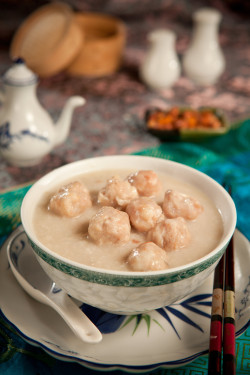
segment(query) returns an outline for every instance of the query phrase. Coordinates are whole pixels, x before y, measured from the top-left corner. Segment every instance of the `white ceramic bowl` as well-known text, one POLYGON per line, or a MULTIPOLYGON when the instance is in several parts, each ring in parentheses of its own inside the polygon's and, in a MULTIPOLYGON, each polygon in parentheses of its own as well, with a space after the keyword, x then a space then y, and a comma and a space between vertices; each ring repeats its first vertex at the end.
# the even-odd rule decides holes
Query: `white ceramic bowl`
POLYGON ((47 174, 33 185, 24 198, 21 209, 21 218, 23 226, 40 263, 49 276, 63 289, 69 294, 79 300, 104 310, 119 314, 136 314, 166 306, 183 298, 189 294, 209 276, 223 254, 236 226, 236 210, 233 201, 228 193, 215 181, 206 175, 190 167, 174 162, 158 158, 138 156, 104 156, 75 162, 59 168, 47 174), (140 272, 111 271, 83 265, 65 258, 48 249, 37 239, 33 226, 33 215, 36 204, 47 190, 78 174, 109 169, 149 169, 160 172, 164 172, 173 176, 184 180, 200 189, 211 198, 221 214, 224 227, 223 235, 216 248, 207 255, 198 260, 180 267, 160 271, 140 272))

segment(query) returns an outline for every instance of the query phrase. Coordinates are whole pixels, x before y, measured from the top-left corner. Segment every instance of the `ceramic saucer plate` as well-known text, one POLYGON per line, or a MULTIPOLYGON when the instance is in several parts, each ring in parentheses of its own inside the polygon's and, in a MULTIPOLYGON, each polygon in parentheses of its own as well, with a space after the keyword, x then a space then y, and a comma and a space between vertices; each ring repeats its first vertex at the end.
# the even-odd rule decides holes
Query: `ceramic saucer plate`
MULTIPOLYGON (((142 373, 159 368, 172 368, 182 366, 208 352, 210 325, 211 297, 213 282, 213 274, 202 285, 186 298, 173 305, 141 315, 129 316, 120 316, 104 312, 85 305, 80 307, 86 311, 103 333, 103 339, 101 343, 95 344, 87 344, 79 340, 71 331, 57 313, 50 308, 34 300, 25 293, 14 277, 8 264, 6 251, 8 246, 14 247, 18 262, 22 260, 29 248, 27 237, 20 226, 12 234, 3 245, 0 252, 0 308, 1 316, 13 327, 22 338, 31 344, 41 348, 51 355, 61 360, 76 362, 86 367, 96 370, 109 371, 117 369, 142 373)), ((236 328, 237 336, 244 332, 249 325, 250 307, 250 250, 249 241, 236 229, 235 238, 235 271, 236 293, 236 328)))

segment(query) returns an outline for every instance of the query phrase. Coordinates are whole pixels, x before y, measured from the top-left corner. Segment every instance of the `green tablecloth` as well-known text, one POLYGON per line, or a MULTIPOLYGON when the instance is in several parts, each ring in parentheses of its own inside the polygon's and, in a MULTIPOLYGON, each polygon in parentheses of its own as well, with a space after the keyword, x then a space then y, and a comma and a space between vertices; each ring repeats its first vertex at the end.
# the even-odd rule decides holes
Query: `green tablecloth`
MULTIPOLYGON (((159 146, 141 151, 136 154, 159 157, 172 160, 186 164, 202 171, 221 183, 226 183, 232 185, 232 196, 235 202, 238 216, 237 227, 249 240, 250 236, 249 224, 250 202, 250 120, 247 120, 224 136, 204 141, 198 144, 181 142, 177 143, 163 143, 159 146)), ((96 372, 74 363, 68 363, 57 360, 49 356, 40 349, 30 345, 17 335, 4 319, 0 319, 0 373, 4 375, 21 374, 29 375, 38 374, 42 375, 49 374, 59 374, 63 375, 72 374, 95 374, 96 372)), ((20 207, 22 199, 31 185, 26 185, 0 194, 0 244, 20 222, 20 207)), ((250 328, 236 340, 237 362, 237 374, 250 374, 250 328)), ((207 357, 203 356, 197 359, 192 363, 178 369, 160 370, 154 370, 155 374, 178 375, 198 375, 207 373, 207 357)), ((114 374, 121 373, 115 370, 114 374)))

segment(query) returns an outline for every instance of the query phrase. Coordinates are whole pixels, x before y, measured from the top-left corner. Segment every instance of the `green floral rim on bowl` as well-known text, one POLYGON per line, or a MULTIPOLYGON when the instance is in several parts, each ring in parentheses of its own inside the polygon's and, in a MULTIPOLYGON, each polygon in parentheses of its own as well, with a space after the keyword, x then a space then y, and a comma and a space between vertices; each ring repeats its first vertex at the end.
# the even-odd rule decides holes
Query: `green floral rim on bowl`
POLYGON ((140 275, 126 272, 122 273, 114 274, 107 272, 96 271, 94 272, 87 268, 81 268, 54 257, 44 251, 39 247, 28 237, 30 244, 37 255, 47 263, 58 270, 73 277, 94 283, 113 286, 134 287, 146 287, 163 285, 189 278, 207 269, 215 263, 224 253, 226 246, 225 246, 213 256, 208 259, 202 260, 197 264, 185 267, 180 273, 176 271, 164 273, 164 272, 150 275, 147 274, 147 278, 144 277, 144 272, 140 275))

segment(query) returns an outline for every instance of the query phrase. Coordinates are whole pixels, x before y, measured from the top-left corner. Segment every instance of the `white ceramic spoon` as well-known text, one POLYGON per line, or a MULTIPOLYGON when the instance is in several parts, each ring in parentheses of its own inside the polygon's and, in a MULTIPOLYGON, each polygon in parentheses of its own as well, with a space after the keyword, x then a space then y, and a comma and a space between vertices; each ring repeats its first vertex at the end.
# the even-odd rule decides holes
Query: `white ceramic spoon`
POLYGON ((98 329, 65 292, 57 287, 53 281, 47 275, 40 265, 33 251, 29 246, 25 246, 18 254, 15 248, 13 250, 10 245, 7 249, 8 260, 13 273, 17 280, 26 292, 35 299, 50 306, 58 312, 75 334, 82 340, 88 343, 99 343, 102 339, 102 334, 98 329))

